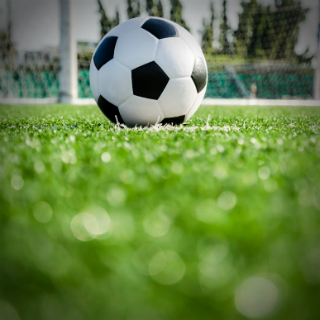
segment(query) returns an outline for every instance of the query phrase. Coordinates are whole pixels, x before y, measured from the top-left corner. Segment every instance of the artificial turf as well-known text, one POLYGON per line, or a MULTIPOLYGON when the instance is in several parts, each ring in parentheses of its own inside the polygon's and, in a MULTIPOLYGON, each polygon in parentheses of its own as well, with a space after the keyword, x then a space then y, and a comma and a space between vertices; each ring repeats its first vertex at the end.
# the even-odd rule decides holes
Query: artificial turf
POLYGON ((201 107, 188 124, 178 127, 154 127, 135 130, 115 127, 93 106, 83 107, 62 105, 58 106, 0 106, 0 113, 0 318, 28 320, 101 319, 241 319, 266 317, 270 319, 320 319, 320 282, 320 108, 201 107))

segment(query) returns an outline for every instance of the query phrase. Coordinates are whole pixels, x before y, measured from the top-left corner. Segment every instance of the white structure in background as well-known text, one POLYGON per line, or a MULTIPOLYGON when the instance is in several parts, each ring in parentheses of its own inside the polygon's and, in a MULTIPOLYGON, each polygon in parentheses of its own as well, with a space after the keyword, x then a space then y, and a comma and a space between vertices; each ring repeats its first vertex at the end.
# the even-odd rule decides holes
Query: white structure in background
POLYGON ((71 0, 60 0, 60 45, 60 76, 59 74, 60 83, 59 102, 66 103, 71 103, 78 98, 78 82, 77 59, 77 44, 74 36, 72 13, 72 7, 71 0))
POLYGON ((319 0, 318 9, 318 38, 316 56, 316 63, 314 77, 314 92, 313 96, 315 100, 320 100, 320 0, 319 0))

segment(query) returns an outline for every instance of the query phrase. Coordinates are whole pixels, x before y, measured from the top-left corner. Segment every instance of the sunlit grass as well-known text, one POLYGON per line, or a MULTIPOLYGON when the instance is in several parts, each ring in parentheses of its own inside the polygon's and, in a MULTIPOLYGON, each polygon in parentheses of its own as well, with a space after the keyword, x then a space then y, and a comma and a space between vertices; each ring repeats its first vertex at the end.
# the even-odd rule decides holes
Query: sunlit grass
POLYGON ((267 317, 271 319, 315 319, 319 318, 320 250, 320 143, 319 136, 320 108, 202 107, 186 125, 178 127, 134 129, 119 128, 111 124, 96 107, 54 106, 1 106, 0 111, 0 191, 0 259, 0 319, 6 311, 8 320, 21 319, 238 319, 267 317))

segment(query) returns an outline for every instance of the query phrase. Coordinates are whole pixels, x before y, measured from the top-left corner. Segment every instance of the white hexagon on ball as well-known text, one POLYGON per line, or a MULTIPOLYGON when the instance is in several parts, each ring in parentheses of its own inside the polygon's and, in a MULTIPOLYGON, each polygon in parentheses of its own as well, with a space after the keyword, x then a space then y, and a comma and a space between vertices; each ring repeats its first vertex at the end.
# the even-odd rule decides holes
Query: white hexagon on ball
POLYGON ((194 66, 195 57, 192 51, 188 45, 181 39, 177 37, 173 37, 164 39, 159 42, 156 54, 155 60, 171 79, 181 78, 186 77, 190 77, 194 66))
POLYGON ((196 40, 190 33, 190 32, 178 24, 174 22, 173 22, 179 33, 179 37, 188 45, 193 52, 195 56, 197 56, 203 58, 205 61, 205 58, 202 50, 200 46, 196 40))
POLYGON ((114 105, 118 106, 126 100, 133 95, 131 79, 131 74, 130 70, 115 60, 113 59, 106 64, 99 70, 98 77, 99 91, 102 96, 108 101, 114 105))
POLYGON ((191 107, 188 111, 185 116, 185 121, 189 120, 192 117, 199 107, 201 103, 202 102, 205 95, 206 90, 206 86, 197 96, 196 100, 195 101, 191 107))
POLYGON ((140 28, 133 31, 126 33, 118 38, 117 44, 115 48, 114 57, 116 60, 131 70, 140 66, 148 63, 153 61, 154 59, 157 47, 158 41, 155 37, 146 31, 140 28))
POLYGON ((164 116, 169 118, 181 116, 186 114, 191 107, 197 96, 197 92, 194 84, 190 76, 185 78, 171 79, 159 99, 159 103, 164 114, 164 116))
POLYGON ((144 98, 135 96, 133 96, 125 102, 119 106, 119 110, 122 117, 126 124, 130 126, 141 125, 145 126, 159 122, 161 122, 164 118, 162 111, 159 105, 158 101, 144 98))

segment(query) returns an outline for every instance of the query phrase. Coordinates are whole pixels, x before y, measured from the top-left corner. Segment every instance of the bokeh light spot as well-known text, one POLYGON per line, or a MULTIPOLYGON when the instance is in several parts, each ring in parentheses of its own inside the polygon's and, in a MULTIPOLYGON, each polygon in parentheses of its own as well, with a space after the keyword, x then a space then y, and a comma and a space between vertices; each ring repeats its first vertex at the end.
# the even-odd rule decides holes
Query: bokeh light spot
POLYGON ((147 244, 140 247, 136 250, 134 254, 132 259, 133 263, 139 272, 145 275, 149 275, 149 263, 152 258, 157 254, 161 252, 160 248, 156 246, 151 244, 147 244))
POLYGON ((41 173, 45 171, 45 166, 42 161, 36 161, 34 165, 34 168, 36 172, 40 174, 41 173))
POLYGON ((218 204, 221 209, 225 210, 229 210, 233 209, 237 202, 237 198, 235 194, 233 192, 227 191, 223 191, 218 198, 218 204))
POLYGON ((149 275, 157 282, 164 285, 171 285, 180 281, 183 277, 185 273, 185 263, 177 253, 173 251, 165 251, 158 253, 153 257, 149 263, 149 275))
POLYGON ((20 320, 20 318, 17 312, 8 302, 1 300, 0 301, 0 319, 3 320, 20 320))
POLYGON ((246 172, 243 176, 242 179, 244 184, 248 186, 250 186, 254 185, 257 181, 257 176, 255 172, 253 171, 248 171, 250 172, 246 172))
POLYGON ((238 311, 245 316, 249 318, 260 318, 268 316, 275 312, 277 305, 279 301, 279 291, 277 287, 271 280, 261 277, 255 276, 257 277, 252 277, 244 281, 236 291, 235 294, 235 304, 238 311))
POLYGON ((197 206, 196 211, 196 215, 199 220, 205 223, 217 223, 215 224, 223 223, 226 219, 227 218, 225 212, 221 210, 219 206, 217 204, 213 199, 206 199, 197 206))
POLYGON ((107 193, 106 198, 110 205, 114 206, 118 206, 124 203, 126 199, 126 193, 124 189, 120 187, 116 186, 113 186, 107 193))
POLYGON ((83 203, 84 199, 83 193, 81 191, 77 190, 70 190, 67 192, 66 199, 67 202, 71 207, 76 208, 80 207, 83 203))
POLYGON ((183 164, 179 162, 176 162, 172 164, 171 169, 171 170, 174 174, 179 175, 183 173, 184 169, 183 164))
POLYGON ((131 214, 127 213, 118 213, 112 215, 112 227, 113 225, 112 233, 112 238, 116 239, 116 243, 129 241, 134 237, 135 233, 135 227, 134 220, 131 214))
POLYGON ((208 289, 215 289, 220 287, 231 281, 235 275, 235 271, 233 265, 233 260, 231 254, 227 246, 221 245, 214 245, 207 248, 202 254, 202 258, 199 264, 200 274, 199 273, 200 281, 202 286, 208 289))
POLYGON ((93 238, 89 232, 87 230, 84 225, 83 220, 83 215, 82 213, 75 215, 71 222, 71 229, 75 237, 81 241, 89 241, 93 239, 93 238))
POLYGON ((267 192, 272 193, 276 191, 278 187, 278 183, 273 179, 270 179, 266 180, 264 184, 264 188, 267 192))
POLYGON ((170 219, 164 213, 160 212, 154 212, 145 218, 143 225, 146 232, 150 235, 154 237, 158 237, 162 236, 167 233, 171 223, 170 219))
POLYGON ((96 206, 94 206, 89 208, 84 212, 76 215, 73 219, 71 223, 71 229, 75 237, 82 241, 88 241, 94 238, 100 239, 105 238, 109 236, 111 232, 112 226, 110 217, 104 209, 96 206))
POLYGON ((126 170, 122 171, 120 175, 120 179, 123 183, 127 184, 131 184, 133 183, 135 179, 135 175, 133 171, 131 170, 126 170))
POLYGON ((109 152, 104 152, 103 154, 102 152, 101 159, 102 161, 106 163, 110 162, 111 158, 111 156, 109 152))
POLYGON ((18 190, 22 189, 24 184, 24 182, 23 178, 19 175, 14 175, 11 179, 11 185, 13 189, 18 190))
POLYGON ((52 209, 50 205, 47 202, 41 201, 37 203, 36 204, 33 209, 33 214, 36 220, 41 223, 46 223, 50 221, 52 217, 52 209))
POLYGON ((263 180, 265 180, 269 178, 270 174, 270 169, 268 167, 264 166, 264 167, 259 168, 258 173, 259 178, 263 180))

